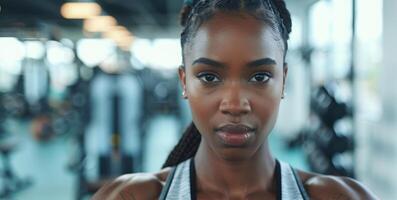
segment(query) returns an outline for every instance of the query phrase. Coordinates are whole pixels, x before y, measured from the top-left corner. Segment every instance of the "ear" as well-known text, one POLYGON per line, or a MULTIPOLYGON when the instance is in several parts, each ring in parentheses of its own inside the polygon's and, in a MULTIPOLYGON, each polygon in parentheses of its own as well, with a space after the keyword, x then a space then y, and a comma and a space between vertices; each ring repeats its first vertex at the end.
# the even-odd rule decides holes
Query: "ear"
POLYGON ((179 79, 183 90, 184 91, 186 92, 186 74, 185 67, 181 65, 178 70, 179 79))
POLYGON ((288 63, 284 63, 283 70, 283 89, 282 93, 283 91, 282 95, 283 94, 285 93, 284 89, 285 90, 287 75, 288 75, 288 63))

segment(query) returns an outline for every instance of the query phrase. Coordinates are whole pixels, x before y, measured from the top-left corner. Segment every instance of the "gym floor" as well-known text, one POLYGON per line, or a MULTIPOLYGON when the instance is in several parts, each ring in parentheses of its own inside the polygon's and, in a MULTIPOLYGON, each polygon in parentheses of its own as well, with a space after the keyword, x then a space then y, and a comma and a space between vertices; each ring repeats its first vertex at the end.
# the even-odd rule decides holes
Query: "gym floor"
MULTIPOLYGON (((73 143, 71 137, 66 135, 57 137, 45 142, 35 141, 30 133, 30 122, 22 122, 8 121, 6 129, 14 131, 19 142, 18 147, 11 156, 11 164, 17 176, 21 178, 27 178, 32 181, 32 185, 26 189, 18 193, 14 199, 17 200, 55 200, 71 200, 75 199, 75 192, 77 185, 77 175, 68 170, 67 166, 72 156, 73 148, 73 143)), ((281 160, 287 161, 296 167, 302 169, 308 168, 301 150, 287 150, 284 146, 283 140, 276 133, 272 133, 270 140, 271 147, 275 156, 281 160)), ((158 169, 167 155, 167 151, 152 151, 148 150, 146 164, 145 162, 146 171, 152 171, 158 169)), ((149 133, 150 146, 156 146, 159 141, 161 141, 161 145, 168 144, 169 148, 175 143, 175 137, 164 137, 160 139, 154 137, 154 134, 149 133)), ((172 123, 168 123, 168 117, 161 117, 152 123, 156 128, 151 130, 174 130, 172 123)), ((175 133, 164 133, 163 136, 175 133)))

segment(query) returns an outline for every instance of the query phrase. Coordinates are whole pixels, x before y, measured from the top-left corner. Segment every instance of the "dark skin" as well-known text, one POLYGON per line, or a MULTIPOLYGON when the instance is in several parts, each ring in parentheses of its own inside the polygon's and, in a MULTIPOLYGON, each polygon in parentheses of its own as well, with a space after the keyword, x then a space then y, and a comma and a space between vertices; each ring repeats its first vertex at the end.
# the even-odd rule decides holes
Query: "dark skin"
MULTIPOLYGON (((282 42, 274 31, 269 26, 247 14, 235 12, 231 13, 218 13, 200 27, 190 46, 186 46, 184 54, 185 58, 185 67, 179 68, 179 76, 192 112, 193 121, 202 135, 202 141, 195 157, 197 180, 197 191, 198 199, 276 199, 275 160, 270 152, 267 138, 274 126, 276 121, 288 71, 288 67, 284 63, 284 52, 282 42), (254 128, 249 138, 236 145, 227 144, 215 134, 218 127, 226 124, 241 124, 254 128)), ((124 175, 100 190, 92 199, 126 199, 147 200, 158 199, 162 188, 171 169, 167 168, 157 173, 151 174, 138 174, 124 175)), ((349 178, 328 176, 298 171, 305 188, 312 199, 342 200, 347 199, 378 199, 359 183, 349 178)))

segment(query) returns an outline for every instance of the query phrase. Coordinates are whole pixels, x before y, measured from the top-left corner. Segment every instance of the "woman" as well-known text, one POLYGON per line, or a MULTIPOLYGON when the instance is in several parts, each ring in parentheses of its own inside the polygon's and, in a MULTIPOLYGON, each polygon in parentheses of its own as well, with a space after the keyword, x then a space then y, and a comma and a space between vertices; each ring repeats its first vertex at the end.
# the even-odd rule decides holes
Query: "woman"
POLYGON ((182 14, 182 24, 184 28, 181 38, 184 65, 179 69, 179 77, 184 90, 183 97, 188 100, 192 113, 193 122, 169 156, 163 170, 154 174, 140 174, 124 175, 102 189, 95 195, 93 199, 134 199, 138 200, 157 199, 175 200, 204 199, 375 199, 374 195, 357 182, 348 178, 326 176, 295 170, 288 165, 273 158, 269 149, 268 136, 275 124, 280 102, 284 97, 284 88, 288 70, 285 58, 288 46, 287 42, 291 28, 290 15, 283 0, 191 0, 186 2, 182 14))

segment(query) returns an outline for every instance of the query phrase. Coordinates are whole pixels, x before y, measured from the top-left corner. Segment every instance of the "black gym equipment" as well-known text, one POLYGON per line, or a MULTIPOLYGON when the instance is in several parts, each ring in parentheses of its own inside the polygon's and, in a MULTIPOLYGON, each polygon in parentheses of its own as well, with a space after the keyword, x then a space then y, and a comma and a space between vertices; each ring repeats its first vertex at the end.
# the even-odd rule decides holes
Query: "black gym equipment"
MULTIPOLYGON (((90 123, 91 119, 90 112, 91 114, 90 89, 94 76, 89 80, 84 80, 80 77, 78 81, 68 89, 68 95, 67 100, 71 104, 69 112, 75 112, 78 120, 74 125, 74 139, 77 147, 76 152, 68 166, 70 170, 77 174, 77 187, 76 200, 84 199, 87 195, 91 195, 97 191, 100 187, 119 175, 143 170, 142 164, 144 159, 147 142, 147 132, 151 119, 160 114, 174 116, 181 120, 182 116, 179 104, 180 98, 180 94, 178 91, 178 80, 176 76, 165 76, 162 72, 146 68, 142 70, 132 72, 137 79, 143 92, 142 103, 140 107, 142 116, 139 117, 139 143, 140 145, 139 152, 134 156, 126 154, 121 151, 121 140, 120 120, 121 122, 120 110, 123 109, 120 101, 122 97, 115 93, 110 102, 112 119, 111 124, 112 135, 111 146, 111 151, 105 154, 99 156, 99 179, 93 181, 87 179, 86 164, 87 159, 85 135, 86 125, 90 123)), ((117 82, 119 74, 107 74, 117 82)), ((104 72, 97 70, 96 76, 104 72)))
POLYGON ((314 90, 311 100, 311 113, 308 122, 303 130, 298 135, 295 139, 289 142, 289 147, 292 148, 298 146, 302 146, 307 158, 310 167, 312 171, 324 174, 348 176, 350 177, 354 177, 353 157, 354 143, 352 128, 338 128, 342 125, 351 124, 351 118, 352 110, 350 105, 346 102, 337 98, 335 94, 338 88, 333 82, 319 87, 314 90))
POLYGON ((312 95, 311 102, 311 109, 321 118, 322 122, 326 124, 328 127, 332 127, 335 123, 335 122, 344 117, 349 116, 353 113, 350 105, 346 102, 339 100, 335 95, 337 88, 335 84, 329 83, 329 84, 316 88, 312 95))
MULTIPOLYGON (((141 145, 138 162, 142 164, 145 156, 148 143, 148 131, 152 119, 159 115, 165 115, 176 118, 178 122, 184 121, 183 117, 184 117, 179 105, 181 97, 178 89, 179 87, 178 78, 174 72, 168 73, 163 71, 157 70, 153 70, 149 68, 145 68, 137 73, 140 81, 143 87, 143 104, 142 106, 143 110, 142 115, 140 119, 140 143, 141 145)), ((181 124, 179 128, 178 126, 179 133, 182 133, 183 128, 181 124)), ((139 170, 143 170, 141 165, 139 170)))
MULTIPOLYGON (((68 88, 69 93, 68 94, 67 100, 70 104, 68 112, 76 113, 74 115, 76 120, 72 120, 74 129, 73 130, 74 140, 77 148, 70 163, 68 165, 69 170, 77 174, 76 200, 84 199, 86 196, 94 194, 98 189, 116 177, 123 174, 135 172, 134 166, 135 158, 131 155, 122 152, 121 141, 121 131, 120 126, 121 116, 120 117, 121 106, 120 97, 116 92, 111 99, 111 116, 113 116, 111 119, 111 141, 105 141, 111 143, 111 150, 105 154, 99 155, 99 172, 97 180, 88 180, 86 168, 87 161, 86 142, 86 127, 91 121, 91 88, 92 80, 98 75, 104 73, 98 69, 92 78, 88 80, 83 80, 81 75, 76 83, 68 88)), ((114 80, 112 83, 117 82, 119 75, 115 74, 106 74, 114 80)))
POLYGON ((20 119, 25 117, 27 115, 28 111, 28 106, 23 94, 17 92, 11 91, 3 94, 1 99, 0 100, 0 104, 1 104, 3 108, 3 112, 7 114, 7 117, 16 118, 20 119))
POLYGON ((112 121, 112 142, 111 140, 112 151, 104 155, 100 155, 99 162, 99 174, 101 178, 107 179, 116 177, 122 174, 131 173, 134 171, 133 166, 133 159, 132 155, 127 155, 121 151, 121 144, 120 115, 121 108, 120 104, 120 98, 118 94, 114 94, 112 101, 112 110, 113 114, 112 121))
MULTIPOLYGON (((87 80, 83 79, 81 75, 79 69, 78 77, 75 83, 68 87, 68 94, 65 101, 68 102, 67 109, 64 120, 68 122, 71 129, 70 131, 76 148, 74 152, 70 161, 67 166, 70 171, 76 174, 77 178, 76 183, 76 188, 75 199, 79 200, 83 199, 88 195, 95 193, 104 183, 96 182, 91 182, 87 180, 86 169, 86 161, 87 159, 85 134, 87 125, 90 123, 91 117, 90 92, 90 88, 91 80, 87 80)), ((85 68, 79 60, 78 61, 80 68, 85 68)))
POLYGON ((19 103, 16 103, 11 106, 8 104, 2 104, 6 101, 10 100, 10 96, 7 94, 0 94, 0 99, 2 103, 0 105, 0 152, 2 167, 0 170, 0 179, 2 183, 0 187, 0 199, 12 199, 15 195, 17 193, 29 187, 32 183, 31 179, 24 179, 17 177, 10 162, 10 157, 13 152, 17 149, 18 145, 18 139, 12 134, 8 132, 4 126, 6 118, 11 116, 12 117, 18 116, 21 112, 20 113, 19 103))

